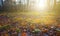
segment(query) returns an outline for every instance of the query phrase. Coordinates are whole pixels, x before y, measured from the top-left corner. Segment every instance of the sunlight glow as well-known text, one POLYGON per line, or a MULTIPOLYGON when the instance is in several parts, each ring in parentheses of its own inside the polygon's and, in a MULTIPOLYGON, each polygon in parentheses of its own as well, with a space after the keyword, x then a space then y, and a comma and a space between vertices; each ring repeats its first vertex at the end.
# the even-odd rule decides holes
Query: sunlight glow
POLYGON ((47 5, 46 1, 47 2, 46 0, 35 0, 37 1, 35 5, 38 9, 42 10, 46 9, 47 5))

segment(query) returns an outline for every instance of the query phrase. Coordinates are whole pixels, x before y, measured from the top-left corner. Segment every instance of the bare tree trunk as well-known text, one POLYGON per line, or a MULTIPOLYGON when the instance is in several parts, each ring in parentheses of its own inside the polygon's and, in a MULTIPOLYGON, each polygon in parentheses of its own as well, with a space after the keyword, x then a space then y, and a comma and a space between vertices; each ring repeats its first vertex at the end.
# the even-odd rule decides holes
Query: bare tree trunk
POLYGON ((48 4, 49 8, 50 6, 50 0, 47 0, 48 4))
POLYGON ((56 6, 56 0, 54 0, 54 6, 56 6))
POLYGON ((47 5, 48 9, 47 7, 48 10, 46 11, 50 11, 51 7, 50 9, 50 1, 52 0, 47 0, 47 5))
POLYGON ((27 9, 29 9, 29 2, 30 4, 29 0, 27 0, 27 9))

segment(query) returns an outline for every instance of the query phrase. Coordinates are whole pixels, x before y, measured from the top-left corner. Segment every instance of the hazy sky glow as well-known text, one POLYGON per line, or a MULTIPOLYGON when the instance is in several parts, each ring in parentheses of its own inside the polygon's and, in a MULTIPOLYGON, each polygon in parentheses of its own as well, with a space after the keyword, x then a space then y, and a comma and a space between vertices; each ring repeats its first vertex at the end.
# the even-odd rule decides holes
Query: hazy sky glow
POLYGON ((46 0, 37 0, 38 2, 36 4, 37 7, 43 9, 47 6, 46 3, 47 5, 46 0))

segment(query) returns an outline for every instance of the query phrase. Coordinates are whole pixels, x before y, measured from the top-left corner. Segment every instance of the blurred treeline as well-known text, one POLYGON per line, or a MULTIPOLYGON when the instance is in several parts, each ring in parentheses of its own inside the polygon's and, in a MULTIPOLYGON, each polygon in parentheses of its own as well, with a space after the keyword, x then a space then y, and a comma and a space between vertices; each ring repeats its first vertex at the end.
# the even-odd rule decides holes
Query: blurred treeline
POLYGON ((28 9, 27 5, 28 7, 28 3, 26 4, 24 4, 21 0, 17 1, 13 0, 3 0, 5 1, 1 0, 2 6, 0 7, 1 9, 0 10, 5 12, 6 10, 7 12, 10 11, 8 12, 15 11, 27 11, 28 9))
MULTIPOLYGON (((1 0, 0 3, 1 1, 0 10, 1 11, 2 11, 6 12, 4 11, 9 12, 7 11, 11 12, 14 11, 14 12, 18 11, 21 12, 25 11, 23 12, 27 11, 25 12, 29 11, 32 11, 33 9, 34 8, 31 9, 32 6, 33 8, 32 3, 34 6, 35 2, 34 3, 35 0, 34 1, 32 0, 33 1, 27 0, 1 0)), ((52 10, 56 11, 54 10, 59 11, 60 10, 60 6, 59 8, 60 4, 60 0, 59 2, 56 2, 56 0, 54 0, 54 2, 52 10)), ((50 1, 52 0, 48 0, 48 3, 49 7, 51 2, 50 1)), ((51 8, 51 7, 50 6, 50 8, 51 8)))

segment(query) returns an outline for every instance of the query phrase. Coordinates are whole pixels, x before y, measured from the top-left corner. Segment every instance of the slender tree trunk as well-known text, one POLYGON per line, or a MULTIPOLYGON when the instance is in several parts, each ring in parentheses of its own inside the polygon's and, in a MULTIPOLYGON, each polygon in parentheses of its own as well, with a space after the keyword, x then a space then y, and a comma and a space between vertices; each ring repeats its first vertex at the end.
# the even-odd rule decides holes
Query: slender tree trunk
POLYGON ((3 0, 1 0, 2 4, 3 6, 3 0))
POLYGON ((48 9, 50 9, 50 0, 47 0, 48 9))
POLYGON ((54 0, 54 6, 56 6, 56 0, 54 0))
POLYGON ((27 0, 27 10, 29 10, 29 6, 30 2, 31 1, 27 0))

